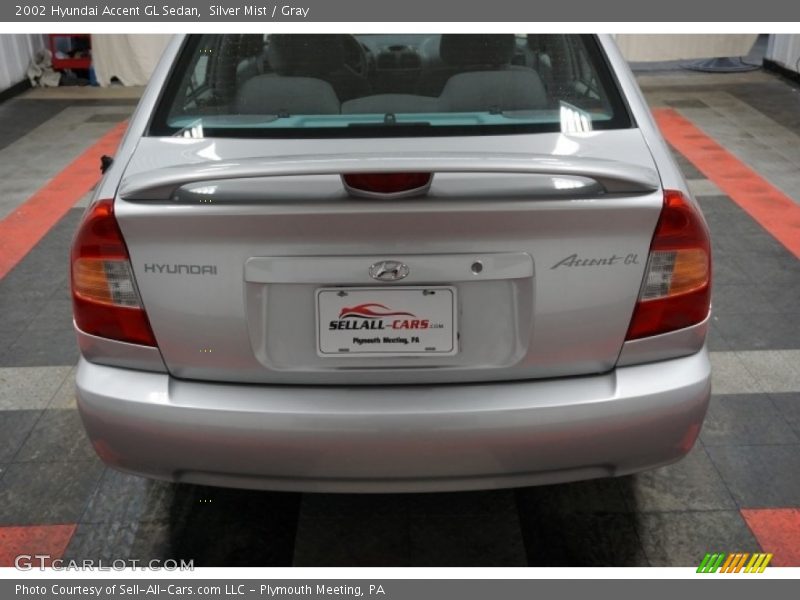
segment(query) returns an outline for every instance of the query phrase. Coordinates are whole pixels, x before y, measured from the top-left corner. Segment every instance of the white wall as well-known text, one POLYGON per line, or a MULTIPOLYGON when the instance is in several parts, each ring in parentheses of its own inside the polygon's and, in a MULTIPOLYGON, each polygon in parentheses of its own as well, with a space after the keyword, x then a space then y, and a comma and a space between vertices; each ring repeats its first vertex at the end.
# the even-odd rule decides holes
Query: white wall
POLYGON ((26 78, 26 71, 34 54, 44 46, 44 36, 40 34, 0 34, 0 92, 18 83, 26 78))
POLYGON ((164 49, 172 36, 160 34, 139 34, 92 34, 91 40, 93 64, 98 84, 104 87, 110 85, 110 81, 114 76, 125 86, 139 86, 146 85, 164 49))
POLYGON ((757 38, 755 34, 617 34, 616 41, 624 57, 630 61, 665 61, 723 57, 734 57, 747 55, 757 38))
POLYGON ((800 35, 796 34, 775 34, 770 36, 765 58, 773 61, 786 68, 795 72, 800 72, 800 35))

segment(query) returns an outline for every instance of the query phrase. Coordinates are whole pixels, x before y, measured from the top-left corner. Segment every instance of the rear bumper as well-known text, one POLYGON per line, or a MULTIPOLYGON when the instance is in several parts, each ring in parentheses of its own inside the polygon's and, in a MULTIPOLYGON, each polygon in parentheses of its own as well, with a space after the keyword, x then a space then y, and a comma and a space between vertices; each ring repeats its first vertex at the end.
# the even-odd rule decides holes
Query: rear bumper
POLYGON ((76 377, 79 409, 92 442, 103 460, 115 468, 155 478, 204 484, 279 490, 342 492, 395 492, 459 490, 531 485, 621 475, 673 462, 690 450, 702 425, 710 393, 710 365, 706 349, 693 355, 644 365, 622 367, 603 375, 553 380, 459 385, 363 387, 314 387, 213 384, 175 379, 168 375, 97 365, 81 359, 76 377))

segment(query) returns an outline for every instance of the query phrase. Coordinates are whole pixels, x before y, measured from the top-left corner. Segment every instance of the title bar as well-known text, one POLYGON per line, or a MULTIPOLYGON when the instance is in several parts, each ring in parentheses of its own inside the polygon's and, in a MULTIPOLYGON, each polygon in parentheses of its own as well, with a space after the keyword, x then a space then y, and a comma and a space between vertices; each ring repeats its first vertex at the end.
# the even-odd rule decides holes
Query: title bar
POLYGON ((627 22, 705 22, 712 23, 789 22, 799 20, 796 4, 785 0, 759 0, 758 5, 742 0, 672 0, 668 2, 649 0, 571 0, 567 2, 545 2, 510 0, 457 0, 434 2, 427 0, 398 0, 394 2, 371 0, 298 0, 294 2, 265 2, 241 0, 179 0, 149 3, 129 0, 98 2, 84 0, 26 1, 13 1, 0 3, 0 21, 13 23, 74 22, 113 22, 130 23, 153 22, 322 22, 627 22))

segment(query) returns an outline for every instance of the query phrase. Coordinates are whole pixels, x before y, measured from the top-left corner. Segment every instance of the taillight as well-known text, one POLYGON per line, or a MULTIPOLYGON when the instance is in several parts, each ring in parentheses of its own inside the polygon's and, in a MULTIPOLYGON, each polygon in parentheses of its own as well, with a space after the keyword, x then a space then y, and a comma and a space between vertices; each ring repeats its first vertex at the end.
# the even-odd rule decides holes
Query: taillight
POLYGON ((135 344, 153 346, 157 345, 134 282, 129 255, 113 212, 113 199, 97 201, 85 215, 73 241, 71 253, 71 277, 74 318, 79 329, 88 334, 135 344))
POLYGON ((348 191, 355 195, 392 195, 409 196, 422 193, 428 189, 432 179, 432 173, 416 172, 391 172, 387 173, 354 173, 341 175, 348 191))
POLYGON ((631 340, 660 334, 684 328, 701 322, 708 316, 711 296, 711 255, 709 234, 706 226, 696 207, 678 191, 666 190, 664 194, 664 203, 651 245, 643 282, 626 339, 631 340))

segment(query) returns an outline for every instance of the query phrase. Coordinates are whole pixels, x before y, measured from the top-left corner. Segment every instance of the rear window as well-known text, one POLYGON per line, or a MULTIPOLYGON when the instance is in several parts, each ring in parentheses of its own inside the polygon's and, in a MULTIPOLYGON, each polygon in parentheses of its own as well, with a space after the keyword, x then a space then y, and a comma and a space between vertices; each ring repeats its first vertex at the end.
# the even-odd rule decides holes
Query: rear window
POLYGON ((479 135, 508 133, 578 131, 631 128, 631 119, 595 36, 588 35, 494 34, 357 34, 191 35, 181 51, 150 127, 150 135, 196 137, 350 137, 426 135, 479 135))

